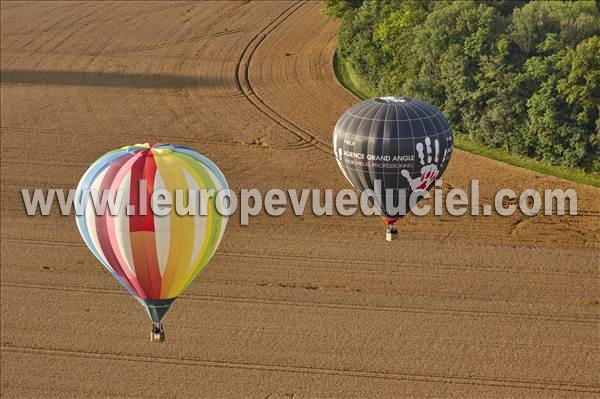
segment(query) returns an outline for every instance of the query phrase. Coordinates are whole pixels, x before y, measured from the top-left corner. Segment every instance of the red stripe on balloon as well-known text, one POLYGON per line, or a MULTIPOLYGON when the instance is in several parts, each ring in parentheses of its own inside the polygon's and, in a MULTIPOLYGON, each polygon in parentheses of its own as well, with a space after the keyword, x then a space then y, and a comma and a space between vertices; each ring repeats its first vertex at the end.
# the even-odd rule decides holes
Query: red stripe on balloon
POLYGON ((130 232, 141 231, 143 230, 142 225, 142 216, 141 214, 143 211, 141 206, 142 200, 146 206, 145 209, 147 213, 148 207, 147 195, 144 191, 143 200, 140 191, 140 181, 143 180, 144 166, 145 166, 147 150, 135 161, 131 168, 130 189, 130 196, 129 203, 132 211, 129 218, 129 226, 130 232))
MULTIPOLYGON (((109 209, 105 209, 103 216, 96 213, 95 218, 96 231, 99 243, 107 262, 124 284, 139 295, 144 293, 136 292, 139 290, 137 284, 132 284, 130 280, 125 273, 123 269, 127 265, 122 265, 119 261, 110 243, 109 232, 108 227, 109 209)), ((100 199, 105 194, 105 190, 109 191, 111 185, 116 175, 130 157, 126 156, 115 160, 109 167, 99 187, 98 195, 100 199)), ((111 192, 115 199, 116 199, 116 192, 111 192)))
POLYGON ((161 278, 156 249, 154 218, 151 208, 151 195, 154 190, 155 178, 157 167, 151 151, 146 151, 142 164, 136 162, 133 166, 131 172, 131 202, 135 207, 135 215, 130 216, 130 239, 132 251, 132 256, 138 281, 148 299, 160 299, 161 285, 161 278), (146 214, 140 214, 140 205, 145 206, 146 214), (144 179, 146 188, 140 190, 140 183, 144 179))
MULTIPOLYGON (((111 215, 106 218, 107 231, 109 232, 110 245, 113 249, 115 257, 121 266, 124 273, 130 281, 131 290, 141 297, 145 297, 144 291, 140 285, 135 274, 128 265, 121 251, 117 237, 125 233, 116 231, 117 227, 114 220, 120 215, 111 215)), ((117 192, 120 188, 123 181, 127 175, 131 170, 132 165, 139 160, 142 154, 137 154, 134 156, 130 156, 128 160, 123 164, 115 176, 110 188, 112 192, 117 192)), ((130 252, 131 246, 130 244, 128 248, 123 248, 125 252, 130 252)), ((129 198, 122 198, 127 202, 129 198)))
POLYGON ((143 177, 146 182, 146 193, 145 197, 146 209, 146 214, 142 216, 142 230, 154 232, 155 231, 154 220, 154 215, 151 210, 151 199, 154 189, 155 179, 157 168, 155 160, 153 156, 152 151, 148 150, 147 152, 145 165, 144 168, 143 177))

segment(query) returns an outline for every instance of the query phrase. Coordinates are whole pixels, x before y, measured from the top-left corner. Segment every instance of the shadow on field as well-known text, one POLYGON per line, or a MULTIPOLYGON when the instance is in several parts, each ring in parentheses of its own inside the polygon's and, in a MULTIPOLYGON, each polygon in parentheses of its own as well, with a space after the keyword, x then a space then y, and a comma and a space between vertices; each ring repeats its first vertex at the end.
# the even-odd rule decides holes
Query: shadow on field
POLYGON ((0 83, 5 84, 51 85, 78 86, 119 87, 137 88, 141 89, 148 88, 175 88, 208 86, 220 83, 219 79, 209 79, 188 75, 166 74, 127 73, 113 72, 90 72, 68 71, 54 71, 14 70, 0 70, 0 83))

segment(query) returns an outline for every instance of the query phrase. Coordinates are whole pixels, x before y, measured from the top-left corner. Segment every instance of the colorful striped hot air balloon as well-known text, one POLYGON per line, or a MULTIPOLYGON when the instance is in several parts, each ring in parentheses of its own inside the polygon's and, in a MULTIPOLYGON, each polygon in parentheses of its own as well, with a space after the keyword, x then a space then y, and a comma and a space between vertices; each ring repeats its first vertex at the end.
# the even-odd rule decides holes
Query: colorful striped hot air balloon
POLYGON ((78 203, 85 203, 76 219, 79 230, 87 246, 103 265, 144 307, 153 323, 153 339, 162 341, 164 337, 161 321, 171 304, 186 288, 212 257, 222 238, 228 218, 219 214, 216 193, 228 187, 225 177, 216 165, 207 158, 186 147, 163 144, 138 144, 109 152, 96 161, 84 174, 77 188, 78 203), (191 205, 193 192, 204 190, 216 190, 212 197, 199 195, 197 205, 204 204, 204 212, 198 206, 194 214, 182 215, 175 211, 177 191, 183 196, 182 205, 191 205), (152 195, 158 189, 166 190, 171 196, 173 205, 169 214, 160 216, 153 212, 156 200, 152 195), (112 212, 99 213, 92 196, 101 197, 109 192, 117 205, 120 194, 122 199, 119 208, 112 212))

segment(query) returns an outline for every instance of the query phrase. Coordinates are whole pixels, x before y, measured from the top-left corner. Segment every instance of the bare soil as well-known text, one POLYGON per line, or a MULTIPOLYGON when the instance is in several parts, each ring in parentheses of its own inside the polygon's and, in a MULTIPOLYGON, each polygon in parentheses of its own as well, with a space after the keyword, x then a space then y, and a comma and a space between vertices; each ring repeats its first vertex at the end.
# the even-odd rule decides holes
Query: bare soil
POLYGON ((165 318, 167 342, 159 345, 148 341, 149 323, 141 308, 94 259, 79 236, 72 216, 26 217, 20 188, 73 188, 89 164, 108 150, 140 142, 171 142, 187 145, 211 158, 222 168, 232 188, 348 188, 330 152, 330 136, 338 116, 357 100, 336 81, 331 64, 338 26, 319 13, 324 4, 283 2, 128 2, 1 2, 1 388, 3 397, 255 397, 259 398, 374 397, 598 397, 600 361, 600 190, 517 168, 457 150, 444 177, 444 189, 468 188, 471 178, 480 179, 482 204, 491 203, 496 189, 573 188, 578 192, 578 216, 407 217, 400 223, 400 239, 386 243, 381 222, 375 217, 330 217, 258 216, 245 228, 232 219, 217 255, 165 318))

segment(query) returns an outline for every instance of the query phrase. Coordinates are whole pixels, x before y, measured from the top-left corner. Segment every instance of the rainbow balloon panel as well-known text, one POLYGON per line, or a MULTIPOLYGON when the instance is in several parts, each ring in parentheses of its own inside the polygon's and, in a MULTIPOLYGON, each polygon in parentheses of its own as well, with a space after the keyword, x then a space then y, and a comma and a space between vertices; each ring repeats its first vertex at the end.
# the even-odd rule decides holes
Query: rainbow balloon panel
POLYGON ((164 311, 157 318, 158 322, 173 299, 180 295, 212 257, 222 238, 228 220, 218 212, 215 196, 200 196, 206 211, 204 217, 198 210, 195 215, 180 215, 175 210, 177 190, 181 190, 182 206, 191 205, 189 190, 219 190, 228 188, 227 182, 221 171, 212 161, 187 147, 164 144, 137 144, 112 151, 99 158, 86 172, 78 185, 76 198, 80 201, 85 194, 88 198, 83 209, 77 217, 77 225, 86 244, 107 270, 133 295, 147 307, 165 307, 164 311), (91 193, 95 191, 100 199, 106 189, 117 200, 121 194, 123 199, 117 211, 98 214, 91 193), (164 189, 172 196, 171 212, 161 217, 153 212, 152 193, 158 189, 164 189))

